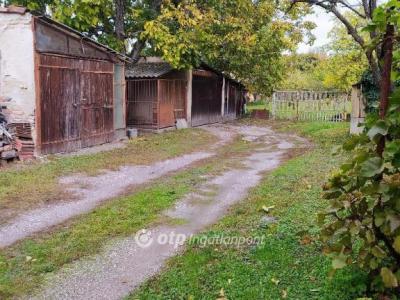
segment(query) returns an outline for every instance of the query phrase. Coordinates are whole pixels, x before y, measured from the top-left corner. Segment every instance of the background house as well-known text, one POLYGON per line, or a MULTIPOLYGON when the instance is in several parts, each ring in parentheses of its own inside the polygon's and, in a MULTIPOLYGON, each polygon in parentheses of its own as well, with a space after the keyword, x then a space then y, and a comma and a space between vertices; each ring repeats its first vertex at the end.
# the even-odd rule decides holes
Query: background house
POLYGON ((23 145, 22 154, 27 155, 36 155, 71 151, 112 141, 125 136, 125 96, 124 57, 107 47, 89 39, 77 31, 43 16, 35 15, 24 8, 11 6, 7 8, 0 8, 0 97, 12 127, 16 128, 17 136, 23 145))

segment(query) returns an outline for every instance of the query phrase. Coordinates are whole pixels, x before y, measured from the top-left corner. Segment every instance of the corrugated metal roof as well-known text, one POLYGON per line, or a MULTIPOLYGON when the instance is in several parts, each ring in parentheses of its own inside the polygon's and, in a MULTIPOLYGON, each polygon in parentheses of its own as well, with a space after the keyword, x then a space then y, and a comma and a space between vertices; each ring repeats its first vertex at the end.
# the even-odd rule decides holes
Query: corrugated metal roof
POLYGON ((173 70, 173 67, 169 64, 165 62, 159 62, 155 63, 147 62, 142 62, 144 63, 139 63, 132 65, 126 67, 126 77, 129 78, 158 78, 168 73, 173 70))

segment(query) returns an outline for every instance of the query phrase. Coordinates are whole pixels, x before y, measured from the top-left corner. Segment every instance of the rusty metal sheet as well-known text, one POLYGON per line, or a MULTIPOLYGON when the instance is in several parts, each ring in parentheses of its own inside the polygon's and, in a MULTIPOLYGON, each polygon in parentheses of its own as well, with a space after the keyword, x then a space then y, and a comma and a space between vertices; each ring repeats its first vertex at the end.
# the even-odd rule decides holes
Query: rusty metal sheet
POLYGON ((84 39, 75 36, 67 31, 52 24, 49 24, 40 19, 35 18, 35 50, 41 53, 47 53, 65 55, 73 56, 77 57, 107 60, 112 60, 112 55, 96 47, 94 43, 84 39))
POLYGON ((175 126, 174 107, 173 103, 161 103, 160 101, 159 106, 159 123, 158 127, 161 128, 165 128, 175 126))

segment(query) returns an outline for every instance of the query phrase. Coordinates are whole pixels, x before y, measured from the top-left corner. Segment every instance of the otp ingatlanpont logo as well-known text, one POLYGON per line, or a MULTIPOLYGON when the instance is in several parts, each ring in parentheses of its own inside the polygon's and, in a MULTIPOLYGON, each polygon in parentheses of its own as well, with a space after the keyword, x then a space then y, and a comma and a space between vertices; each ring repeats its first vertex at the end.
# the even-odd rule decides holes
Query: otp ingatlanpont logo
POLYGON ((147 248, 148 247, 152 244, 153 240, 153 239, 151 236, 151 231, 145 229, 141 229, 143 230, 138 231, 135 236, 135 241, 139 247, 143 248, 147 248))

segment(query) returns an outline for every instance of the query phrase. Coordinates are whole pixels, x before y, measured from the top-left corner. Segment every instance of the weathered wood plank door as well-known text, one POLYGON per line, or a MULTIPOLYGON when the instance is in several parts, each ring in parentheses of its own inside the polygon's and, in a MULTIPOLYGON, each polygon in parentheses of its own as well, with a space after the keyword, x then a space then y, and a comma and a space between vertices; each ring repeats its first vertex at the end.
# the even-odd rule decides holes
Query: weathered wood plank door
POLYGON ((159 127, 163 128, 175 126, 176 120, 182 118, 186 118, 186 80, 176 79, 162 79, 158 81, 158 90, 159 112, 159 127))
POLYGON ((194 75, 193 77, 193 81, 192 108, 192 126, 199 126, 213 123, 220 122, 222 118, 221 112, 222 98, 222 83, 220 79, 209 72, 204 74, 204 76, 194 75))
POLYGON ((41 152, 44 154, 73 151, 81 148, 112 141, 114 133, 113 112, 113 64, 106 62, 83 60, 47 55, 40 55, 40 64, 39 68, 40 78, 40 120, 41 152))
POLYGON ((72 151, 76 149, 80 148, 80 110, 79 106, 80 96, 80 75, 79 70, 72 68, 57 68, 49 61, 44 60, 40 66, 41 100, 40 114, 41 118, 41 126, 40 130, 41 136, 41 150, 43 154, 72 151))
POLYGON ((88 61, 86 63, 86 67, 81 73, 81 103, 81 113, 82 117, 81 124, 81 133, 82 147, 87 147, 112 141, 114 130, 113 97, 113 65, 103 62, 96 62, 88 61))

